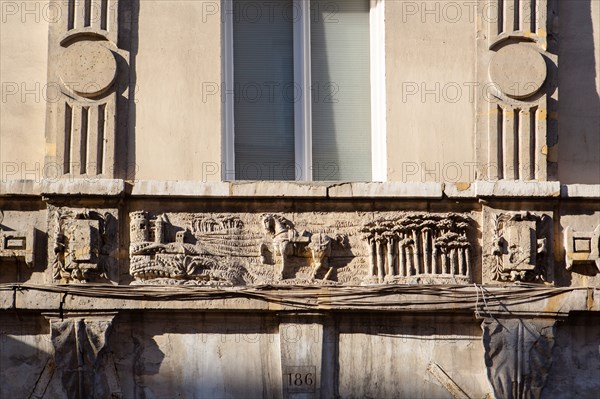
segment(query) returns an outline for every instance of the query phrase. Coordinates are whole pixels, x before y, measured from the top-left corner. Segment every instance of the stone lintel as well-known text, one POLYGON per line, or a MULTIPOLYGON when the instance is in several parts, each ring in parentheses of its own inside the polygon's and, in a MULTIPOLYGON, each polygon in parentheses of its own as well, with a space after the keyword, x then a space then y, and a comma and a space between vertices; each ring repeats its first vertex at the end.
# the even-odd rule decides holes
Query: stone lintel
POLYGON ((422 313, 435 312, 457 314, 473 314, 480 317, 511 315, 522 317, 565 317, 572 311, 600 311, 600 306, 596 298, 600 297, 600 288, 554 288, 474 286, 452 286, 448 287, 432 286, 356 287, 303 288, 295 290, 285 287, 263 289, 168 287, 115 286, 88 284, 84 286, 78 285, 60 286, 0 285, 0 310, 35 310, 45 312, 77 313, 82 312, 99 313, 126 310, 173 311, 310 312, 378 311, 400 313, 422 313))
POLYGON ((156 197, 225 198, 319 198, 339 199, 350 198, 422 198, 441 199, 443 195, 449 198, 475 199, 481 197, 515 198, 519 197, 600 199, 600 184, 562 184, 557 181, 546 182, 509 180, 441 183, 431 182, 356 182, 352 183, 265 181, 206 182, 192 181, 140 180, 129 182, 118 179, 64 179, 55 180, 10 180, 0 183, 0 196, 7 197, 39 196, 43 195, 52 196, 118 196, 126 193, 132 197, 156 197))

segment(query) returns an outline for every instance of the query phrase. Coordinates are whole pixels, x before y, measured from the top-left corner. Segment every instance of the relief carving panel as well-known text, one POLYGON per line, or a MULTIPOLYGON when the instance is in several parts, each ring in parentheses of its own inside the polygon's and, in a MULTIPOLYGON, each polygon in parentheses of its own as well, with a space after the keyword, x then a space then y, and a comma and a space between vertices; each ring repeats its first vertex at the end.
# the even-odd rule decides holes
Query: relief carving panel
POLYGON ((98 210, 61 208, 49 205, 49 263, 52 268, 52 275, 54 280, 63 283, 105 282, 112 279, 117 269, 117 260, 115 256, 117 249, 117 224, 116 211, 109 212, 98 210))
POLYGON ((382 219, 372 220, 372 214, 309 213, 290 216, 278 214, 230 214, 176 213, 153 214, 143 211, 130 213, 130 273, 135 279, 134 284, 190 284, 231 286, 269 284, 353 285, 387 283, 471 283, 472 245, 467 233, 470 225, 470 217, 454 214, 383 213, 382 219))
POLYGON ((483 253, 483 282, 487 283, 511 281, 550 283, 553 279, 553 275, 550 246, 552 241, 552 218, 545 214, 539 215, 527 212, 495 212, 487 210, 484 214, 484 231, 489 231, 493 234, 484 234, 483 253))

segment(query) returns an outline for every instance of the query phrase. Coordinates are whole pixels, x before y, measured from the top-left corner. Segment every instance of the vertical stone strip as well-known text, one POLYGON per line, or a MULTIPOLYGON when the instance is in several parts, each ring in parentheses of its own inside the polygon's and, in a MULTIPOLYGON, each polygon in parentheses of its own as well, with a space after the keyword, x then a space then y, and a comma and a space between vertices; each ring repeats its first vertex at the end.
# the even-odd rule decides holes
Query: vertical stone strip
POLYGON ((45 98, 47 103, 45 171, 45 177, 50 179, 62 177, 116 178, 124 175, 124 157, 127 128, 128 80, 129 46, 128 39, 119 31, 130 32, 131 17, 126 6, 119 4, 119 0, 86 1, 80 0, 50 0, 52 9, 59 10, 58 17, 49 21, 48 83, 45 98))
POLYGON ((477 121, 476 148, 478 167, 478 180, 534 180, 545 181, 554 179, 556 174, 552 154, 553 147, 557 141, 556 120, 558 56, 552 28, 556 14, 554 0, 483 0, 478 2, 477 69, 477 121))
POLYGON ((333 388, 332 380, 335 367, 330 364, 331 360, 329 355, 324 358, 323 350, 330 352, 335 346, 326 338, 331 336, 330 326, 324 325, 321 316, 292 317, 283 317, 279 325, 282 380, 282 397, 289 399, 309 399, 325 397, 329 397, 333 388))

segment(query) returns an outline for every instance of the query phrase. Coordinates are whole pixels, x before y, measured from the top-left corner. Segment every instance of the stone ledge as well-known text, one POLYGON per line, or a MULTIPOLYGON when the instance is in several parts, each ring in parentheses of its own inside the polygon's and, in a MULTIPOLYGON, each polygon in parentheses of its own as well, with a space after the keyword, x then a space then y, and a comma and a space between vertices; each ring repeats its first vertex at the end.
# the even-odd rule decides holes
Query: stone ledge
POLYGON ((542 182, 509 181, 502 180, 498 181, 475 181, 475 192, 477 197, 538 197, 555 198, 560 197, 561 191, 560 182, 556 181, 542 182))
POLYGON ((64 179, 51 181, 47 180, 41 182, 41 195, 69 195, 102 196, 117 196, 122 195, 125 191, 125 181, 118 179, 64 179))
POLYGON ((563 184, 561 187, 561 197, 566 198, 585 198, 600 199, 600 184, 563 184))
POLYGON ((507 315, 564 317, 573 311, 600 311, 597 301, 591 299, 600 297, 600 289, 587 287, 573 288, 559 288, 527 285, 497 286, 386 285, 378 286, 334 287, 284 286, 268 286, 249 288, 213 288, 193 286, 116 286, 92 284, 78 285, 52 285, 0 284, 0 310, 24 310, 78 312, 86 311, 99 312, 125 310, 194 310, 198 311, 215 310, 238 311, 378 311, 401 312, 447 312, 479 315, 485 317, 492 315, 507 315))
POLYGON ((269 181, 260 181, 256 182, 250 181, 236 181, 230 183, 232 197, 290 197, 325 198, 327 195, 327 185, 314 182, 269 181))
POLYGON ((371 182, 368 183, 360 182, 354 183, 344 183, 334 184, 328 187, 328 196, 331 198, 358 198, 362 197, 391 198, 442 198, 442 184, 434 182, 371 182))
POLYGON ((7 180, 7 181, 0 183, 0 196, 41 196, 41 186, 40 182, 33 180, 7 180))
POLYGON ((181 181, 147 180, 137 180, 131 184, 131 196, 154 196, 159 197, 163 196, 174 197, 228 197, 230 194, 230 187, 228 182, 211 182, 181 181))
POLYGON ((447 197, 452 198, 476 198, 476 193, 475 189, 476 189, 475 183, 460 182, 456 183, 444 183, 444 193, 447 197))
POLYGON ((600 199, 600 185, 590 184, 560 184, 560 182, 482 181, 467 183, 405 182, 344 182, 340 183, 326 182, 260 181, 215 182, 139 180, 130 183, 117 179, 61 179, 44 181, 24 180, 10 180, 0 183, 0 196, 7 197, 54 195, 116 196, 124 194, 126 185, 131 187, 127 191, 131 196, 150 197, 169 197, 262 198, 328 198, 333 199, 356 198, 422 198, 441 199, 443 195, 449 198, 475 199, 479 197, 534 198, 555 198, 600 199))

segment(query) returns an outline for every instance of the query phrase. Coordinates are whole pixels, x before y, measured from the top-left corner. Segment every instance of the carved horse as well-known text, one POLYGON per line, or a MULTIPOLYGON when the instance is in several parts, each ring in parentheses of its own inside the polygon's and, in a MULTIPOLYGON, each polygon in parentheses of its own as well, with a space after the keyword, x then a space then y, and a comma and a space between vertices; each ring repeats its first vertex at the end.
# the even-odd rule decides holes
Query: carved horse
MULTIPOLYGON (((297 254, 295 249, 305 248, 310 250, 311 258, 311 265, 313 269, 313 278, 316 278, 317 273, 326 266, 327 260, 331 252, 331 238, 323 234, 313 234, 305 231, 300 234, 294 227, 290 221, 279 215, 265 214, 262 218, 263 225, 266 233, 272 237, 272 251, 276 265, 281 265, 277 271, 279 279, 284 279, 284 275, 287 271, 289 262, 288 257, 297 254)), ((262 250, 267 249, 265 244, 263 244, 262 250)))

